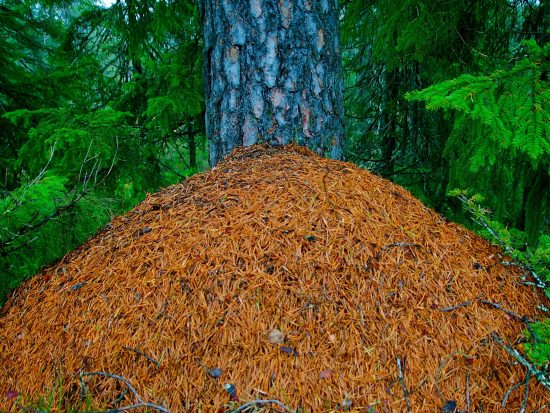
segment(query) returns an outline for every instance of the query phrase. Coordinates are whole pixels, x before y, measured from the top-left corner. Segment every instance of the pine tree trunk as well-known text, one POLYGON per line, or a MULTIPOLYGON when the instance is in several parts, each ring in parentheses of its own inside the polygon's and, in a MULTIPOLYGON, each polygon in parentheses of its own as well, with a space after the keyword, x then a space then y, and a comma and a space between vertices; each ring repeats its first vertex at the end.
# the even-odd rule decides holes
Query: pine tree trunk
POLYGON ((342 73, 339 41, 337 0, 199 0, 205 45, 204 70, 206 105, 206 132, 209 139, 209 157, 212 167, 236 146, 265 142, 276 145, 294 142, 307 146, 318 153, 339 159, 342 155, 343 123, 342 73))

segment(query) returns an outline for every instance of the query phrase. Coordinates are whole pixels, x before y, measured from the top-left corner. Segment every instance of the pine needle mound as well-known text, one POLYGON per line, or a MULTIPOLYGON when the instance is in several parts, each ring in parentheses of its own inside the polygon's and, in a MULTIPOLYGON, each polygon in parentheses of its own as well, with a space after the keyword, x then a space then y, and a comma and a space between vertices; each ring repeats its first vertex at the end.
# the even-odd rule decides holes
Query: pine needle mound
MULTIPOLYGON (((172 411, 220 411, 231 399, 223 384, 233 383, 241 403, 258 399, 276 399, 289 406, 315 412, 342 409, 342 404, 361 411, 392 412, 422 412, 448 411, 454 401, 460 411, 517 412, 523 407, 525 390, 523 385, 506 392, 525 378, 526 371, 494 339, 521 350, 525 325, 510 313, 539 319, 537 304, 549 305, 535 290, 522 284, 519 270, 501 265, 500 251, 461 226, 445 221, 402 188, 347 163, 324 159, 299 146, 238 148, 218 167, 150 196, 130 212, 113 220, 105 229, 55 265, 23 285, 6 304, 0 322, 0 410, 10 410, 42 395, 77 403, 83 394, 102 408, 129 405, 136 401, 121 381, 99 376, 80 377, 80 372, 105 372, 125 377, 145 401, 164 405, 172 411), (9 391, 19 394, 17 401, 4 397, 9 391)), ((549 394, 534 380, 530 380, 526 411, 533 411, 549 401, 549 394)))

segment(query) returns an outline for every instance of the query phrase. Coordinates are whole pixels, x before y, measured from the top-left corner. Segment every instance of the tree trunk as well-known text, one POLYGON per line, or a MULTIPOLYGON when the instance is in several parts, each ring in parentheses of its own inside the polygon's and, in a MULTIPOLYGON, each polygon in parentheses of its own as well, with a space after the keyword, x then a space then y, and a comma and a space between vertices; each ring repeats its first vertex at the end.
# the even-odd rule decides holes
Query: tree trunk
POLYGON ((339 159, 342 155, 343 122, 342 71, 339 41, 337 0, 199 0, 205 45, 204 74, 206 105, 206 132, 209 139, 209 159, 212 167, 236 146, 265 142, 276 145, 294 142, 307 146, 320 154, 339 159))
POLYGON ((193 128, 193 118, 189 117, 188 124, 187 136, 189 152, 189 162, 190 168, 194 171, 196 171, 197 165, 196 154, 196 150, 195 131, 193 128))
POLYGON ((390 69, 386 68, 384 78, 385 95, 382 104, 382 112, 380 132, 383 138, 381 158, 383 162, 383 165, 380 172, 382 176, 389 178, 394 174, 395 158, 398 141, 397 118, 398 111, 397 107, 398 97, 399 68, 394 68, 390 69))

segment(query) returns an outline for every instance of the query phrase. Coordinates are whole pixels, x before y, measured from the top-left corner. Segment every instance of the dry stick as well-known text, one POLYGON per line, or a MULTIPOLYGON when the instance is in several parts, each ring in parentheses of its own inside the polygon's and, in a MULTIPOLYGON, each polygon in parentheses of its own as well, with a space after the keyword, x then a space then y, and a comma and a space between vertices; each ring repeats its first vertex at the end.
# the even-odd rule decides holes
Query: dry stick
POLYGON ((449 312, 459 308, 464 307, 468 305, 472 304, 473 301, 466 301, 455 306, 440 308, 439 311, 444 312, 449 312))
MULTIPOLYGON (((491 235, 498 243, 505 253, 514 258, 514 253, 511 249, 498 235, 495 231, 486 221, 483 217, 479 217, 478 219, 474 219, 474 221, 483 226, 491 235)), ((533 277, 534 280, 536 281, 535 286, 539 288, 546 289, 548 286, 546 282, 533 270, 529 264, 503 262, 500 264, 507 265, 513 265, 524 270, 533 277)), ((458 197, 460 201, 467 205, 468 199, 462 195, 458 197)))
POLYGON ((412 247, 412 246, 420 248, 422 248, 422 245, 417 243, 399 242, 393 242, 395 243, 388 244, 383 247, 381 251, 384 251, 389 249, 393 247, 404 247, 408 246, 412 247))
POLYGON ((403 367, 402 364, 401 360, 398 356, 397 360, 398 374, 398 381, 402 387, 407 406, 407 409, 408 413, 412 413, 411 405, 410 402, 409 397, 409 393, 406 387, 404 380, 404 373, 403 371, 405 367, 403 361, 403 367))
POLYGON ((242 412, 253 406, 274 404, 280 407, 285 411, 291 413, 291 409, 279 401, 277 400, 268 400, 258 399, 260 400, 256 400, 250 401, 240 406, 236 409, 233 410, 229 413, 235 413, 242 412))
POLYGON ((523 323, 524 323, 531 336, 535 345, 538 343, 538 337, 537 335, 531 326, 531 322, 532 324, 534 320, 530 320, 527 316, 521 317, 513 312, 503 307, 496 303, 491 302, 486 300, 479 300, 484 304, 490 305, 491 306, 504 312, 510 316, 523 323))
POLYGON ((328 192, 326 183, 326 179, 328 175, 331 171, 328 167, 322 179, 322 180, 326 198, 332 210, 338 215, 339 215, 334 204, 333 203, 328 192))
POLYGON ((101 372, 81 372, 80 375, 81 377, 88 376, 99 376, 103 377, 112 378, 123 382, 132 393, 136 399, 138 403, 131 405, 113 409, 105 410, 106 411, 86 412, 89 413, 118 413, 126 411, 140 408, 144 408, 156 410, 163 413, 171 413, 168 409, 163 406, 156 404, 144 401, 129 381, 125 378, 119 375, 109 373, 101 372))
POLYGON ((170 412, 167 409, 161 410, 162 406, 161 406, 146 402, 141 403, 137 403, 132 405, 125 406, 118 408, 111 409, 99 411, 86 411, 82 413, 122 413, 126 411, 131 410, 143 408, 148 408, 165 412, 170 412))
POLYGON ((527 371, 525 381, 525 386, 524 399, 520 413, 525 413, 525 411, 527 407, 528 398, 529 394, 529 389, 530 375, 529 371, 527 371))
POLYGON ((483 300, 480 300, 481 303, 489 305, 504 312, 510 316, 522 322, 527 323, 533 322, 527 317, 528 316, 522 317, 507 309, 496 303, 495 303, 485 300, 481 299, 483 300))
POLYGON ((525 380, 526 380, 529 374, 527 371, 526 377, 521 381, 511 386, 506 392, 502 400, 501 405, 504 408, 511 393, 516 389, 527 383, 526 382, 525 380))
POLYGON ((47 411, 41 410, 34 408, 24 406, 20 406, 21 409, 26 412, 33 413, 48 413, 47 411))
POLYGON ((438 394, 438 395, 445 405, 448 401, 445 397, 439 385, 439 377, 442 371, 450 360, 456 355, 465 355, 463 352, 459 351, 454 351, 446 357, 443 360, 438 367, 435 377, 435 387, 438 394))
POLYGON ((116 405, 121 402, 128 393, 129 392, 128 388, 125 388, 124 391, 119 394, 110 404, 112 405, 116 405))
POLYGON ((467 408, 466 412, 469 413, 471 412, 470 396, 469 381, 470 380, 469 371, 466 371, 466 398, 467 408))
POLYGON ((518 362, 524 366, 530 374, 536 378, 547 390, 550 390, 550 377, 546 376, 545 372, 539 370, 526 360, 524 356, 516 349, 506 345, 500 337, 499 335, 493 332, 491 335, 494 340, 510 355, 515 358, 518 362))
POLYGON ((417 243, 401 242, 395 242, 390 244, 384 245, 376 255, 376 259, 380 258, 382 253, 394 247, 413 247, 422 248, 422 245, 417 243))
POLYGON ((136 353, 144 357, 152 363, 156 365, 156 367, 160 369, 160 362, 159 362, 153 358, 142 351, 137 349, 125 346, 121 347, 125 350, 131 351, 136 353))
POLYGON ((501 261, 500 264, 504 266, 515 267, 520 269, 524 271, 524 276, 531 275, 535 282, 523 281, 522 284, 532 286, 543 289, 547 289, 547 282, 542 280, 538 274, 527 264, 517 263, 513 261, 501 261))

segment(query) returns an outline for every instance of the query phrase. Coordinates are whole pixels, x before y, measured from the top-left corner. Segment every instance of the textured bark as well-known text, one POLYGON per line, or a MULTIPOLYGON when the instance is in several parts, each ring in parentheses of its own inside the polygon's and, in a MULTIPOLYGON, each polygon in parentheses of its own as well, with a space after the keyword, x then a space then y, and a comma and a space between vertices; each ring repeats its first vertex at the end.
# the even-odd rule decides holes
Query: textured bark
POLYGON ((199 0, 205 44, 204 70, 206 105, 206 130, 209 140, 210 162, 212 167, 236 146, 266 142, 276 145, 294 142, 307 146, 321 154, 340 159, 342 152, 343 126, 342 73, 339 43, 337 0, 199 0))

